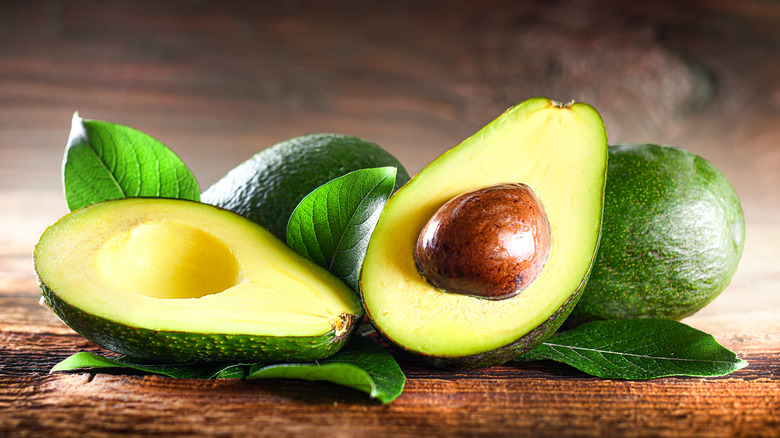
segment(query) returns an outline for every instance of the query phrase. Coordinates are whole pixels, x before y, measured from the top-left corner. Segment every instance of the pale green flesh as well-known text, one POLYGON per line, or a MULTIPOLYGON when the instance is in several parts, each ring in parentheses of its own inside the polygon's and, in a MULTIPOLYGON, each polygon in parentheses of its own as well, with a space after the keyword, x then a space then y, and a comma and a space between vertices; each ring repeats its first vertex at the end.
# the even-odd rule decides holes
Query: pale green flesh
POLYGON ((598 244, 606 167, 606 137, 600 117, 589 105, 579 104, 560 108, 547 99, 533 99, 515 107, 425 168, 389 200, 372 237, 362 271, 361 286, 366 312, 380 331, 394 342, 411 351, 426 355, 458 357, 486 352, 513 342, 538 326, 557 310, 577 288, 587 275, 598 244), (436 210, 449 199, 466 191, 506 182, 520 182, 529 185, 537 195, 547 213, 552 233, 552 246, 544 268, 535 282, 517 296, 504 300, 488 300, 436 290, 418 274, 413 257, 414 246, 420 230, 436 210))
POLYGON ((41 282, 62 300, 86 313, 132 327, 163 331, 271 336, 318 336, 337 330, 344 320, 343 315, 360 315, 363 311, 351 290, 326 271, 300 256, 259 226, 233 213, 195 202, 141 198, 102 203, 71 213, 44 232, 35 252, 35 267, 41 282))

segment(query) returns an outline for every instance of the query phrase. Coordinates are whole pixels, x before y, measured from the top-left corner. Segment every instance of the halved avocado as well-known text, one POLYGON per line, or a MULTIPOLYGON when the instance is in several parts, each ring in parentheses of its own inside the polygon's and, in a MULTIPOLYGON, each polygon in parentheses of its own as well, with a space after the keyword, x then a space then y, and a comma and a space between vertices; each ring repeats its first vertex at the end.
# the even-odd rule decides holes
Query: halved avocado
POLYGON ((476 368, 505 362, 536 346, 557 330, 571 311, 586 283, 599 243, 607 162, 607 141, 602 119, 592 106, 580 103, 562 104, 538 97, 519 104, 426 167, 390 198, 373 233, 361 273, 361 292, 366 313, 378 332, 393 344, 433 365, 444 368, 476 368), (551 237, 549 253, 538 277, 520 292, 505 299, 493 299, 446 291, 433 286, 418 270, 414 255, 419 233, 437 210, 448 201, 466 192, 506 183, 523 183, 535 193, 547 215, 551 237))
POLYGON ((266 230, 240 215, 208 205, 190 201, 155 198, 125 198, 92 205, 68 214, 45 231, 34 251, 34 266, 44 298, 57 315, 75 331, 104 348, 133 357, 170 363, 239 360, 254 361, 312 361, 331 355, 344 345, 363 312, 358 299, 349 288, 329 273, 296 253, 266 230))

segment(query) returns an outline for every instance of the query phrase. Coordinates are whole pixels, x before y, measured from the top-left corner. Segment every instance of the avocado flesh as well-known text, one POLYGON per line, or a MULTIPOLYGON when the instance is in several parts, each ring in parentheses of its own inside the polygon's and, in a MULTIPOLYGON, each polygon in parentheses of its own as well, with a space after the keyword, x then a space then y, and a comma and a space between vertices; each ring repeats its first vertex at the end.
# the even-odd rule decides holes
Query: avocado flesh
POLYGON ((744 245, 745 225, 739 198, 725 175, 707 160, 689 151, 675 147, 650 144, 624 144, 609 146, 609 162, 601 243, 589 282, 580 301, 566 323, 571 326, 594 320, 648 317, 678 319, 691 315, 711 302, 726 288, 737 269, 744 245))
POLYGON ((230 171, 202 194, 201 201, 233 211, 254 221, 269 230, 281 240, 285 240, 287 223, 293 211, 303 198, 318 187, 336 178, 358 169, 392 166, 397 168, 395 190, 409 180, 409 174, 396 158, 376 144, 353 136, 330 133, 320 133, 300 136, 281 142, 259 152, 230 171))
POLYGON ((599 242, 607 157, 606 136, 601 118, 591 106, 581 103, 562 105, 548 99, 538 98, 521 103, 430 164, 390 198, 373 233, 361 273, 361 290, 366 313, 379 332, 394 344, 439 366, 451 368, 484 366, 508 360, 540 343, 558 328, 570 311, 588 276, 599 242), (414 246, 420 231, 437 209, 448 200, 470 190, 507 182, 525 183, 535 192, 548 215, 552 237, 548 259, 536 280, 517 296, 502 300, 489 300, 437 290, 418 273, 413 258, 414 246))
POLYGON ((108 349, 131 356, 167 362, 227 360, 275 361, 280 360, 313 360, 332 354, 344 343, 362 312, 359 302, 349 288, 323 269, 300 256, 261 227, 236 214, 204 204, 189 201, 153 198, 126 198, 93 205, 70 213, 45 231, 35 249, 34 265, 45 299, 60 317, 77 332, 108 349))

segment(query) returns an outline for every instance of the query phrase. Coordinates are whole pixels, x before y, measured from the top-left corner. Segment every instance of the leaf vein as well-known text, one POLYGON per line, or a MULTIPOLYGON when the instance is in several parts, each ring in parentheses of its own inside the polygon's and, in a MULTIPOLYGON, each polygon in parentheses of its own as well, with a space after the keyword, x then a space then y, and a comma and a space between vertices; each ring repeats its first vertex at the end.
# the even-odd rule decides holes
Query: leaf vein
MULTIPOLYGON (((354 209, 350 215, 349 219, 346 224, 351 224, 353 219, 357 214, 360 209, 364 203, 370 196, 383 182, 389 178, 389 175, 385 175, 385 176, 376 182, 366 193, 362 198, 358 204, 358 208, 354 209)), ((330 271, 333 265, 340 250, 344 237, 347 233, 343 232, 339 237, 338 241, 334 247, 334 251, 328 266, 328 270, 330 271)))
POLYGON ((88 145, 87 149, 94 155, 98 162, 105 171, 109 176, 111 180, 122 195, 122 196, 126 196, 126 192, 122 186, 116 178, 113 172, 107 165, 104 159, 94 148, 92 142, 88 141, 88 145))
POLYGON ((568 345, 546 343, 544 344, 553 347, 558 347, 568 349, 581 355, 580 351, 592 351, 601 354, 635 357, 639 358, 657 360, 663 360, 687 362, 696 362, 719 363, 729 364, 734 363, 733 361, 713 360, 700 359, 680 357, 669 357, 646 355, 634 353, 629 353, 612 351, 595 348, 580 347, 568 345))

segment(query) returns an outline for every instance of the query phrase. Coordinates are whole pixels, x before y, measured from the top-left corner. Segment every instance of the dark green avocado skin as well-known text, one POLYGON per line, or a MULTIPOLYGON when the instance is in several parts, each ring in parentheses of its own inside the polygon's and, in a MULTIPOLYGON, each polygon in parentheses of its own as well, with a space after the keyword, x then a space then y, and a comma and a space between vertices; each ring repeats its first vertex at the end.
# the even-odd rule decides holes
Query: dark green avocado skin
POLYGON ((745 231, 743 214, 737 194, 725 176, 707 160, 680 148, 647 144, 610 145, 601 242, 592 274, 581 299, 568 320, 567 327, 593 320, 650 317, 680 319, 699 310, 716 298, 729 283, 736 270, 742 253, 745 231))
POLYGON ((296 137, 280 143, 259 152, 248 160, 240 164, 204 192, 201 197, 202 202, 228 209, 244 216, 266 228, 283 241, 286 241, 286 228, 290 215, 301 200, 320 185, 355 170, 377 167, 394 166, 397 170, 395 190, 399 188, 409 180, 408 173, 398 160, 378 145, 352 136, 328 133, 321 133, 296 137))
POLYGON ((235 334, 190 333, 171 331, 159 331, 129 326, 87 313, 65 302, 39 280, 39 285, 46 303, 62 320, 65 324, 88 340, 110 351, 139 359, 164 363, 185 363, 241 361, 250 363, 263 362, 311 362, 333 355, 344 346, 359 323, 357 316, 348 322, 351 327, 340 335, 336 335, 334 330, 320 337, 276 337, 235 334))

